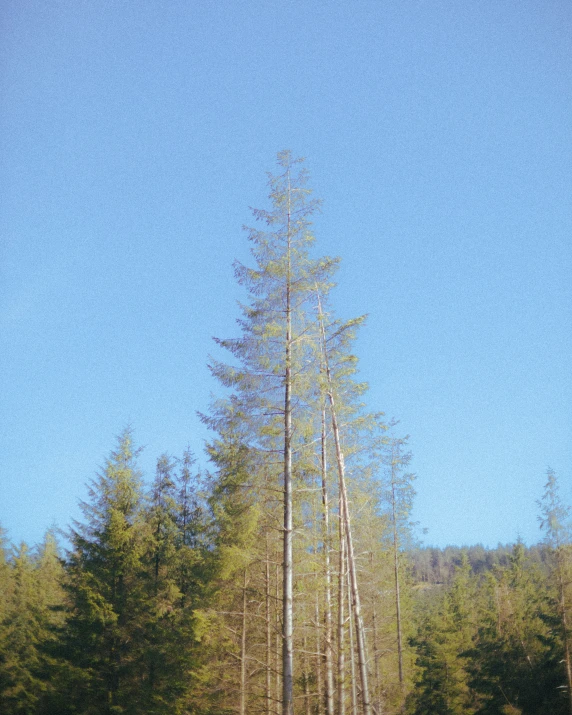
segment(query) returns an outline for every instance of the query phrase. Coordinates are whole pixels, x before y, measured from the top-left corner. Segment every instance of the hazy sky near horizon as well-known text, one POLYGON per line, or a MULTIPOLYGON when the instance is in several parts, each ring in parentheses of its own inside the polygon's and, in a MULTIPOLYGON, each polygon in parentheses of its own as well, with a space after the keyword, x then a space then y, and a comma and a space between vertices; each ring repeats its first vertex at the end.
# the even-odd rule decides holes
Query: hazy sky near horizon
POLYGON ((207 434, 197 416, 221 390, 208 373, 207 358, 217 350, 211 338, 237 336, 238 301, 246 297, 233 278, 232 260, 249 261, 249 246, 241 227, 252 222, 250 207, 267 208, 266 172, 274 170, 276 153, 285 147, 307 158, 311 186, 325 204, 315 223, 316 253, 342 256, 332 303, 340 317, 369 314, 356 345, 363 379, 370 383, 368 405, 396 418, 410 438, 417 492, 414 516, 428 531, 425 542, 434 545, 538 541, 537 507, 549 465, 559 474, 564 498, 572 504, 572 318, 572 4, 563 0, 489 0, 455 3, 444 0, 261 1, 6 0, 0 12, 0 123, 2 195, 0 213, 0 522, 13 542, 37 543, 51 524, 63 528, 79 515, 78 500, 128 422, 144 450, 140 461, 148 479, 161 452, 180 455, 188 444, 206 466, 202 451, 207 434))

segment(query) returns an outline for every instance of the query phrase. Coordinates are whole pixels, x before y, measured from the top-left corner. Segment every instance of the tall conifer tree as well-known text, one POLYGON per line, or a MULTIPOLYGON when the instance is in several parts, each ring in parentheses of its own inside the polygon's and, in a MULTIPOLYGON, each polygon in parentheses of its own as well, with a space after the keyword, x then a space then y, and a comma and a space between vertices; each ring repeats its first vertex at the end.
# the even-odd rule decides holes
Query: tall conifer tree
POLYGON ((266 230, 248 229, 256 266, 250 267, 235 263, 235 274, 240 284, 245 286, 251 296, 248 305, 242 307, 243 317, 239 322, 243 335, 237 339, 218 341, 221 346, 227 348, 239 362, 236 367, 212 361, 212 371, 221 382, 235 391, 231 400, 218 405, 210 422, 216 429, 224 429, 232 414, 240 414, 245 442, 251 453, 251 462, 266 463, 265 473, 272 473, 273 488, 280 484, 283 493, 282 584, 282 714, 293 715, 293 485, 296 469, 297 443, 303 439, 300 423, 304 416, 305 396, 318 368, 309 340, 310 325, 314 325, 313 298, 316 285, 326 294, 337 261, 328 258, 312 259, 309 253, 314 238, 310 230, 310 218, 319 206, 306 185, 306 174, 288 150, 278 154, 279 174, 269 179, 271 210, 254 210, 255 218, 266 224, 266 230), (281 462, 281 479, 276 471, 281 462))

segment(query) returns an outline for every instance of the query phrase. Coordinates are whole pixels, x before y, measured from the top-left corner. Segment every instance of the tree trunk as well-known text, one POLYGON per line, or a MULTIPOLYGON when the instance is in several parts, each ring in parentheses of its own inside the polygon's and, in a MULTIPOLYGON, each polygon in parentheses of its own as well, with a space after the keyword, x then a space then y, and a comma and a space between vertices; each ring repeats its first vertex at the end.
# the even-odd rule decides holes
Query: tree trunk
MULTIPOLYGON (((380 656, 378 636, 377 611, 375 603, 375 594, 372 604, 372 615, 373 647, 375 675, 375 701, 376 705, 374 709, 377 715, 380 715, 382 711, 382 686, 381 679, 380 656)), ((371 560, 372 572, 373 574, 373 553, 370 554, 371 560)))
POLYGON ((247 572, 246 568, 244 572, 242 621, 241 638, 240 677, 240 700, 239 709, 240 715, 246 715, 246 623, 247 619, 246 615, 247 609, 247 572))
POLYGON ((363 715, 371 715, 371 706, 369 694, 364 628, 361 616, 361 609, 351 528, 345 479, 345 471, 343 453, 340 446, 339 433, 333 395, 329 394, 336 451, 338 464, 343 513, 342 516, 344 523, 347 550, 348 570, 351 594, 351 603, 356 634, 358 657, 358 663, 362 692, 363 715))
POLYGON ((316 589, 315 612, 316 644, 316 694, 318 705, 318 713, 322 712, 323 705, 322 676, 322 656, 321 635, 320 620, 319 593, 316 589))
MULTIPOLYGON (((350 654, 351 691, 352 715, 358 715, 357 678, 356 680, 355 657, 354 628, 352 620, 350 617, 349 626, 350 654)), ((348 590, 350 590, 349 575, 349 570, 347 574, 348 582, 348 590)))
POLYGON ((309 659, 307 649, 307 639, 306 630, 304 627, 304 634, 303 643, 304 655, 303 660, 304 664, 303 681, 303 685, 305 709, 305 715, 311 715, 310 679, 309 677, 310 669, 309 659))
POLYGON ((271 622, 270 565, 269 559, 270 559, 268 538, 267 534, 266 541, 265 585, 265 611, 266 629, 266 676, 265 689, 266 715, 271 715, 271 675, 272 653, 271 622))
POLYGON ((351 602, 354 619, 357 642, 358 660, 362 690, 363 715, 371 715, 371 706, 369 694, 365 640, 365 636, 361 614, 361 610, 356 568, 345 479, 345 470, 344 457, 340 441, 339 430, 333 392, 332 379, 328 359, 321 303, 318 295, 319 314, 322 342, 322 351, 328 386, 328 391, 327 395, 329 400, 339 478, 339 487, 341 496, 342 516, 344 524, 347 547, 347 554, 351 592, 351 602))
POLYGON ((324 534, 323 538, 325 558, 325 657, 326 679, 326 715, 334 715, 334 687, 332 653, 332 615, 331 590, 330 543, 329 508, 327 486, 327 464, 326 441, 326 424, 325 407, 322 407, 322 434, 321 445, 322 499, 324 534))
POLYGON ((288 252, 288 264, 286 284, 286 325, 285 370, 284 421, 284 509, 283 554, 283 684, 282 711, 283 715, 293 715, 293 572, 292 549, 293 526, 292 505, 292 412, 291 395, 292 383, 291 370, 292 350, 291 283, 291 266, 290 191, 290 176, 288 172, 288 223, 287 230, 288 252))
POLYGON ((338 633, 338 678, 337 682, 338 688, 338 715, 345 715, 345 611, 344 607, 345 595, 346 571, 345 544, 345 539, 344 522, 342 516, 342 499, 340 492, 339 499, 339 557, 338 580, 338 621, 337 625, 338 633))
POLYGON ((281 670, 280 666, 282 654, 282 627, 280 619, 280 611, 279 607, 280 599, 280 568, 278 564, 279 558, 279 554, 276 555, 275 594, 275 616, 276 620, 275 627, 275 708, 274 712, 278 713, 279 709, 279 703, 281 703, 281 670))
POLYGON ((403 664, 402 628, 401 617, 400 591, 399 572, 399 547, 397 526, 395 470, 396 466, 395 461, 394 446, 392 446, 391 482, 392 492, 392 510, 393 532, 394 571, 396 607, 397 633, 398 657, 398 662, 399 682, 402 691, 404 687, 403 664))

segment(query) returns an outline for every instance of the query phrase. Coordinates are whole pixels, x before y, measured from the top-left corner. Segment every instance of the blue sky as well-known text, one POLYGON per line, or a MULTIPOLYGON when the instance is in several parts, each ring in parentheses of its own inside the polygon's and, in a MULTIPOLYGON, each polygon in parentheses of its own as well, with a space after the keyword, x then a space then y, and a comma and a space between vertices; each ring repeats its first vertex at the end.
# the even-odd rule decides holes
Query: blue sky
POLYGON ((537 507, 549 465, 559 474, 564 497, 572 504, 572 387, 569 368, 572 345, 572 6, 565 0, 456 2, 435 0, 158 2, 74 0, 6 0, 2 8, 0 55, 2 200, 0 206, 0 521, 13 541, 37 542, 52 523, 64 528, 79 512, 76 503, 128 422, 144 450, 141 463, 149 477, 161 452, 180 455, 188 444, 200 456, 207 433, 196 416, 220 390, 207 372, 207 356, 216 350, 211 338, 237 335, 237 301, 245 297, 233 279, 232 260, 249 258, 243 225, 251 222, 250 206, 266 208, 266 175, 283 147, 307 158, 312 187, 325 204, 315 224, 318 252, 343 257, 333 302, 340 317, 370 314, 357 345, 362 377, 370 383, 369 405, 399 419, 415 456, 411 467, 418 473, 415 516, 427 530, 426 544, 538 541, 537 507))

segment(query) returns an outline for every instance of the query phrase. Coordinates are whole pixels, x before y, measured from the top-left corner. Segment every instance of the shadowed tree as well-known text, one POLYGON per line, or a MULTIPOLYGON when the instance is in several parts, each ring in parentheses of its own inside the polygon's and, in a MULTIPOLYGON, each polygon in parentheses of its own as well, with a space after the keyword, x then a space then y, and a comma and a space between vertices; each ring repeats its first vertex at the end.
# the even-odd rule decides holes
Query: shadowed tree
POLYGON ((69 683, 73 689, 68 698, 73 711, 86 712, 97 711, 103 714, 140 712, 145 664, 141 657, 145 608, 145 591, 143 578, 143 557, 147 550, 148 532, 142 519, 141 503, 143 498, 140 472, 136 465, 137 450, 134 446, 131 430, 126 429, 118 439, 118 445, 107 460, 104 468, 92 482, 88 490, 89 501, 81 503, 85 523, 76 523, 71 535, 72 546, 68 567, 69 578, 68 589, 71 609, 66 628, 66 656, 77 677, 69 683))

